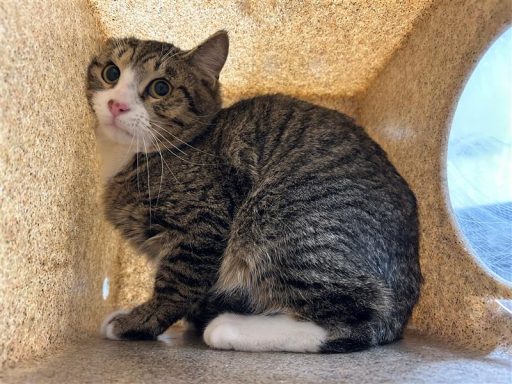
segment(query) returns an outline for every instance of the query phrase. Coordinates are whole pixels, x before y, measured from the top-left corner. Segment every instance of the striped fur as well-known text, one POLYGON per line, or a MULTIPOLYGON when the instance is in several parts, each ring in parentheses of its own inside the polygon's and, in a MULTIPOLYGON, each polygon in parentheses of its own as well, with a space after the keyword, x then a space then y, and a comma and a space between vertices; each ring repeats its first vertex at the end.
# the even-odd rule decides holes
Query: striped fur
POLYGON ((92 60, 88 73, 88 99, 108 88, 98 75, 109 61, 120 60, 137 72, 140 97, 148 113, 157 123, 150 126, 159 142, 147 151, 139 151, 127 165, 108 181, 105 192, 106 216, 132 245, 158 264, 153 296, 149 301, 109 320, 109 332, 122 339, 154 339, 177 320, 185 317, 201 330, 218 315, 228 312, 249 315, 283 315, 300 322, 309 322, 321 327, 326 336, 316 350, 322 352, 348 352, 394 341, 400 337, 419 295, 421 276, 418 260, 418 223, 415 197, 379 146, 347 115, 282 95, 268 95, 241 101, 228 108, 221 109, 217 78, 227 53, 227 34, 220 32, 193 51, 182 51, 169 44, 130 38, 110 41, 102 54, 92 60), (169 96, 157 102, 145 99, 144 79, 155 70, 171 82, 173 90, 169 96))

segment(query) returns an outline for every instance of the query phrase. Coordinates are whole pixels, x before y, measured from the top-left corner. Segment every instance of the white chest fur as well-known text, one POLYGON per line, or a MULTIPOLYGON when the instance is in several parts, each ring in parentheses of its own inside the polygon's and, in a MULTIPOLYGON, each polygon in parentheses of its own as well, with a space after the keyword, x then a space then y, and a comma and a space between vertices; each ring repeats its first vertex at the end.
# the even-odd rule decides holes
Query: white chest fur
POLYGON ((101 178, 103 183, 104 183, 114 176, 128 164, 136 152, 136 144, 131 148, 124 145, 118 144, 110 140, 100 133, 98 131, 96 134, 98 155, 100 155, 101 163, 101 178))

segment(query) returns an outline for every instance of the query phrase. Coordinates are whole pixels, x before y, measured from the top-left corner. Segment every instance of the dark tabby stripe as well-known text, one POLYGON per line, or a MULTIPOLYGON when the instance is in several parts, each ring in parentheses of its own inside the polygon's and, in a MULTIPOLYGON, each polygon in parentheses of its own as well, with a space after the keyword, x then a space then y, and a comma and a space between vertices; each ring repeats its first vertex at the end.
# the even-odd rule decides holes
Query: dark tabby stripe
POLYGON ((189 110, 195 115, 200 115, 201 113, 197 108, 195 104, 194 99, 191 94, 187 89, 187 88, 183 86, 179 86, 177 89, 182 92, 184 96, 188 103, 189 110))

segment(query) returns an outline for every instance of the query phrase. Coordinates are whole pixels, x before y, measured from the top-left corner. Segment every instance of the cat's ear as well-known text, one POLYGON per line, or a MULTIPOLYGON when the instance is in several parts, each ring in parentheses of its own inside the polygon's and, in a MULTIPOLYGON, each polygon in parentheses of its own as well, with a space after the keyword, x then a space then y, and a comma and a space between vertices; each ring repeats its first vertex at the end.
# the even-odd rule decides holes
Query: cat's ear
POLYGON ((229 40, 227 32, 222 29, 211 36, 198 46, 187 53, 185 57, 190 64, 201 70, 210 77, 213 83, 215 84, 224 65, 227 58, 229 47, 229 40))

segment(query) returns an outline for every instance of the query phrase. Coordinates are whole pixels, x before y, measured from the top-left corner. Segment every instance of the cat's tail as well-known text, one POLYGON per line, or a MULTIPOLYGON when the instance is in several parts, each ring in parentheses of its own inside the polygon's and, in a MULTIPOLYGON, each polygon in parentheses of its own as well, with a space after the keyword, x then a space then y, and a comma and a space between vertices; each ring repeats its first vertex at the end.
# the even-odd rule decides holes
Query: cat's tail
POLYGON ((393 327, 383 322, 376 321, 365 324, 344 326, 338 324, 335 328, 328 331, 328 338, 322 344, 319 349, 319 353, 344 353, 360 351, 379 345, 390 343, 402 338, 403 325, 397 324, 393 327))
POLYGON ((375 345, 369 340, 344 337, 326 341, 320 346, 319 351, 321 353, 344 353, 353 352, 365 350, 375 345))
POLYGON ((312 313, 311 320, 323 327, 327 333, 327 337, 319 348, 320 353, 343 353, 363 350, 375 346, 394 342, 402 337, 403 330, 409 317, 412 306, 406 298, 405 294, 400 293, 402 304, 396 299, 396 291, 386 288, 384 284, 375 279, 358 279, 352 281, 339 289, 325 295, 323 301, 319 301, 312 313), (352 290, 348 295, 351 286, 352 290))

